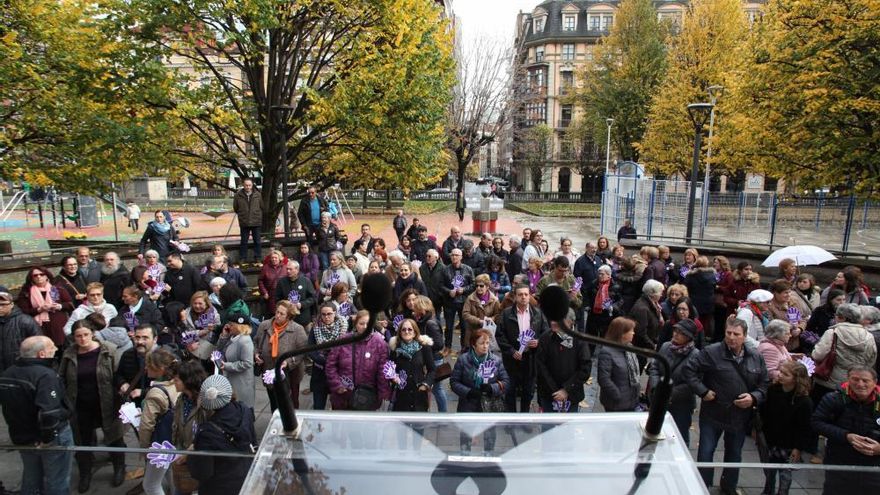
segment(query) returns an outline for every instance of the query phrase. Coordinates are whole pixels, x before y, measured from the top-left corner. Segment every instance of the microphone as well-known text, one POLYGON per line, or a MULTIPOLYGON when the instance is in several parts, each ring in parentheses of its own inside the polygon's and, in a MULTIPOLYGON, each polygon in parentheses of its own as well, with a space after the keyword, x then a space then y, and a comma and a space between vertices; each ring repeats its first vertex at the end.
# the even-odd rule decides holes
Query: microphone
POLYGON ((567 293, 561 286, 552 285, 545 288, 540 295, 539 306, 549 321, 555 321, 566 334, 577 339, 623 350, 654 359, 660 364, 663 370, 663 379, 655 388, 646 424, 644 428, 644 440, 648 442, 655 442, 661 439, 660 434, 671 394, 671 376, 670 365, 667 359, 652 349, 641 348, 623 344, 572 330, 564 323, 569 309, 569 297, 567 293))
POLYGON ((281 373, 281 364, 289 358, 316 351, 329 349, 354 343, 368 338, 371 334, 375 325, 377 314, 385 309, 391 301, 392 295, 392 288, 389 278, 383 274, 366 274, 362 279, 361 286, 361 305, 370 313, 367 330, 362 333, 353 332, 351 336, 286 352, 278 357, 275 364, 275 382, 273 388, 283 429, 286 434, 293 434, 298 430, 299 426, 295 413, 289 385, 287 383, 287 376, 281 373))

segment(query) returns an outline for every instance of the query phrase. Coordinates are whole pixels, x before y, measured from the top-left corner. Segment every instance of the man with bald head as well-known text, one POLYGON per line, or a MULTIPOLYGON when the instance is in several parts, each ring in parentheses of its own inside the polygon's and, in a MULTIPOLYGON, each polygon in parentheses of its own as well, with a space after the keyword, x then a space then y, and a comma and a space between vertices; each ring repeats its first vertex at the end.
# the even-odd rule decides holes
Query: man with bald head
POLYGON ((442 259, 445 264, 449 264, 451 261, 451 253, 453 249, 463 249, 463 241, 464 241, 461 230, 458 226, 452 226, 450 229, 450 236, 443 242, 441 256, 442 254, 442 259))
MULTIPOLYGON (((65 399, 65 392, 61 380, 52 367, 54 357, 57 349, 52 340, 44 336, 33 336, 23 340, 15 364, 0 375, 0 400, 12 444, 26 446, 73 446, 73 435, 69 423, 71 410, 65 399)), ((21 493, 70 494, 70 470, 73 452, 67 451, 21 451, 22 469, 21 493)))
POLYGON ((76 253, 76 258, 79 272, 83 275, 87 283, 100 281, 101 273, 101 268, 99 263, 95 260, 91 258, 91 253, 89 247, 78 247, 76 253))

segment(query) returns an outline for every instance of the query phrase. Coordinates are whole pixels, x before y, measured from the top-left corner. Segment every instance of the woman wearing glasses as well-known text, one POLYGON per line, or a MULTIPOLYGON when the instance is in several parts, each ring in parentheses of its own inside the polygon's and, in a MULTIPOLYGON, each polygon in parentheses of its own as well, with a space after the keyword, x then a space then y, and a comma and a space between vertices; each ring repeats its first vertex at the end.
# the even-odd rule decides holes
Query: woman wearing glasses
POLYGON ((475 279, 475 290, 466 298, 463 308, 463 317, 466 329, 464 338, 464 342, 470 342, 470 336, 474 331, 484 328, 488 330, 492 336, 490 350, 496 354, 501 353, 495 338, 495 326, 494 321, 501 312, 501 306, 497 297, 489 290, 490 278, 487 274, 480 274, 475 279))
POLYGON ((33 317, 36 322, 41 328, 44 335, 50 338, 57 347, 61 348, 65 340, 64 326, 67 322, 69 313, 74 310, 73 303, 67 291, 60 290, 52 284, 53 278, 51 274, 45 267, 35 266, 30 269, 26 280, 19 293, 16 303, 23 312, 33 317))
POLYGON ((428 395, 433 385, 435 368, 432 350, 433 340, 426 335, 421 335, 417 323, 411 319, 406 319, 398 326, 398 335, 392 338, 389 344, 391 352, 391 361, 396 365, 396 376, 389 379, 392 387, 392 410, 396 411, 417 412, 427 412, 429 407, 428 395))

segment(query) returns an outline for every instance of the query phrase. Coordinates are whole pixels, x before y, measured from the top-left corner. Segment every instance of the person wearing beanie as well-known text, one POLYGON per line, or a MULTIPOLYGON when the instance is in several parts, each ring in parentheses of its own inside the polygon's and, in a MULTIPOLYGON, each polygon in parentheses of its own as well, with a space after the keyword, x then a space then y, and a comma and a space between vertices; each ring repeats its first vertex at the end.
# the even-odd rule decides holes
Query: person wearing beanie
MULTIPOLYGON (((672 339, 662 344, 658 353, 669 361, 672 378, 672 393, 670 397, 669 410, 685 444, 689 444, 689 433, 692 420, 692 415, 696 405, 696 397, 688 384, 684 379, 683 373, 686 363, 700 352, 695 345, 695 338, 698 330, 697 323, 693 320, 687 318, 679 321, 672 326, 672 339)), ((656 389, 663 375, 663 369, 656 360, 652 360, 648 367, 648 393, 656 389)))
MULTIPOLYGON (((233 389, 228 379, 221 375, 212 375, 205 379, 199 392, 198 406, 206 412, 207 420, 198 425, 193 442, 194 451, 254 452, 256 443, 253 409, 233 399, 233 389)), ((239 493, 251 465, 251 459, 246 457, 221 457, 194 455, 186 458, 191 474, 199 483, 199 493, 213 494, 224 493, 239 493)))

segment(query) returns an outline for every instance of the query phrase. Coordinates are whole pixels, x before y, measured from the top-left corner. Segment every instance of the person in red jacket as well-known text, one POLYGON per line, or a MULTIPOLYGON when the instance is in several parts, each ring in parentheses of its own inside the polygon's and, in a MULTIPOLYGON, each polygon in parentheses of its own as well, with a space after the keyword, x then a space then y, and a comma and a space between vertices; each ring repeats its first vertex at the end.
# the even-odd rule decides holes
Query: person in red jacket
POLYGON ((740 302, 746 300, 750 292, 761 288, 760 283, 760 275, 754 272, 750 263, 743 261, 738 264, 730 283, 726 286, 724 294, 724 301, 727 307, 728 314, 734 314, 739 307, 740 302))

